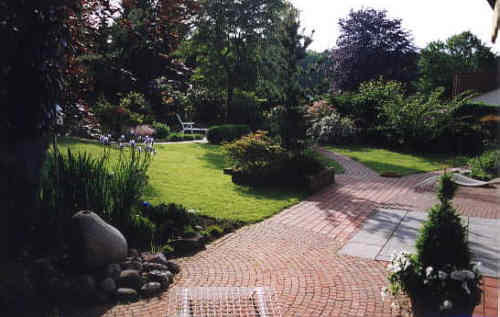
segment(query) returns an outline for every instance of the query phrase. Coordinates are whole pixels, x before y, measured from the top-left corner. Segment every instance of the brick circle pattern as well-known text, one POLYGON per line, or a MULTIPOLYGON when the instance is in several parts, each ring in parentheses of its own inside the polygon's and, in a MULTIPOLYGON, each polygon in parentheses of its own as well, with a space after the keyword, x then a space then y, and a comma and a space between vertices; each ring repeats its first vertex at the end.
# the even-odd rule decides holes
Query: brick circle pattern
MULTIPOLYGON (((381 288, 387 285, 385 263, 348 256, 338 255, 337 251, 357 232, 367 217, 377 208, 393 208, 423 211, 436 203, 433 193, 415 191, 413 186, 438 172, 416 174, 399 178, 384 178, 357 162, 335 153, 320 150, 344 166, 345 174, 337 175, 335 184, 272 217, 260 223, 247 226, 208 245, 207 249, 193 256, 178 260, 181 270, 170 290, 159 297, 130 304, 111 307, 98 307, 72 314, 72 316, 174 316, 175 310, 173 295, 176 287, 225 286, 241 287, 264 286, 270 287, 276 292, 283 316, 397 316, 399 312, 391 307, 391 300, 383 300, 380 293, 381 288)), ((500 218, 500 193, 497 189, 489 190, 481 189, 477 190, 461 189, 453 203, 462 214, 491 218, 500 218)), ((488 288, 481 305, 475 310, 478 314, 490 317, 498 316, 498 280, 488 279, 485 284, 488 288)))

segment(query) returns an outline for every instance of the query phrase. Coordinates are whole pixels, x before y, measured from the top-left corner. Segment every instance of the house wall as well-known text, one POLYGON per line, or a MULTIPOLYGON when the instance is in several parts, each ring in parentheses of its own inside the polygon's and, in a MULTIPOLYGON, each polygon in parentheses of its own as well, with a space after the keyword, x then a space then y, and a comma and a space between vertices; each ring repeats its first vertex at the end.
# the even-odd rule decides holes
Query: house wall
POLYGON ((472 99, 472 101, 477 102, 484 102, 485 104, 492 105, 499 105, 500 107, 500 88, 497 88, 497 89, 481 95, 472 99))

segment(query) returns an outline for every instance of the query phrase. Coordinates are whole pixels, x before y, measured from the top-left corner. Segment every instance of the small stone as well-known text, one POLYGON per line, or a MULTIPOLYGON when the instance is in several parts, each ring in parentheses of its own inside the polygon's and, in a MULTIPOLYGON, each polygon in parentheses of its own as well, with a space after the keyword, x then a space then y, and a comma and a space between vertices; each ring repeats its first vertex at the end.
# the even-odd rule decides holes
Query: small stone
POLYGON ((174 273, 175 274, 179 273, 180 271, 180 266, 177 264, 173 262, 169 261, 167 263, 168 270, 174 273))
POLYGON ((165 265, 159 263, 145 262, 143 265, 144 270, 147 271, 158 270, 162 270, 167 271, 168 269, 169 268, 165 265))
POLYGON ((141 262, 136 260, 130 260, 132 261, 128 261, 122 262, 122 265, 123 269, 129 270, 129 269, 133 270, 142 271, 143 270, 143 266, 141 262))
POLYGON ((139 290, 142 286, 144 282, 138 270, 125 270, 120 273, 120 276, 117 282, 119 288, 133 288, 131 289, 139 290))
POLYGON ((169 271, 164 271, 154 270, 152 271, 147 273, 147 277, 149 281, 158 282, 160 283, 163 288, 167 288, 171 282, 173 278, 173 274, 169 271))
POLYGON ((138 295, 136 290, 129 288, 118 288, 116 292, 117 299, 123 301, 133 301, 137 300, 138 295))
POLYGON ((204 228, 203 227, 199 225, 195 225, 194 228, 196 231, 202 231, 204 228))
POLYGON ((116 284, 114 280, 111 278, 109 277, 101 281, 99 285, 102 290, 107 293, 113 293, 116 289, 116 284))
POLYGON ((174 249, 176 252, 185 253, 194 251, 199 250, 204 248, 205 240, 205 239, 201 234, 197 233, 193 233, 193 235, 189 237, 178 239, 171 242, 170 244, 174 249))
POLYGON ((149 255, 144 259, 148 262, 163 264, 164 265, 168 265, 168 261, 165 256, 161 253, 155 253, 157 254, 149 255))
POLYGON ((158 282, 151 282, 144 284, 141 289, 141 293, 147 296, 149 296, 153 295, 161 290, 161 284, 158 282))

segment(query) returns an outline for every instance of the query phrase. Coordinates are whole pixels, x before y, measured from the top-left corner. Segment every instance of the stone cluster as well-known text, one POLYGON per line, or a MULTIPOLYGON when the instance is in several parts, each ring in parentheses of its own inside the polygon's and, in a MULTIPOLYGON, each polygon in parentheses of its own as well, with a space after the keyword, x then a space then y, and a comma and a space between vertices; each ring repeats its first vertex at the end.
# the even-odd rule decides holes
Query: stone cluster
POLYGON ((167 260, 163 254, 140 254, 132 248, 125 259, 119 263, 112 263, 91 271, 77 273, 60 266, 61 260, 46 258, 39 259, 34 263, 33 278, 38 291, 55 300, 66 300, 90 303, 104 303, 114 301, 134 301, 140 298, 145 298, 157 295, 166 289, 172 283, 174 274, 180 270, 175 263, 167 260))

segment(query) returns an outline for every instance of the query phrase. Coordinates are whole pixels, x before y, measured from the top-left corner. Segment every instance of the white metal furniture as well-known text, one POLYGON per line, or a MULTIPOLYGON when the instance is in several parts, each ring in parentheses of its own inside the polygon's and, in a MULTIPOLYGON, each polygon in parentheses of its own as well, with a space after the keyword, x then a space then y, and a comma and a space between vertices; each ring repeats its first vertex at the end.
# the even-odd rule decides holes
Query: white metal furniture
POLYGON ((192 133, 197 132, 201 132, 206 133, 208 129, 194 127, 195 123, 193 122, 183 122, 179 114, 176 114, 176 116, 178 120, 182 127, 182 133, 187 133, 185 132, 189 131, 192 133))

